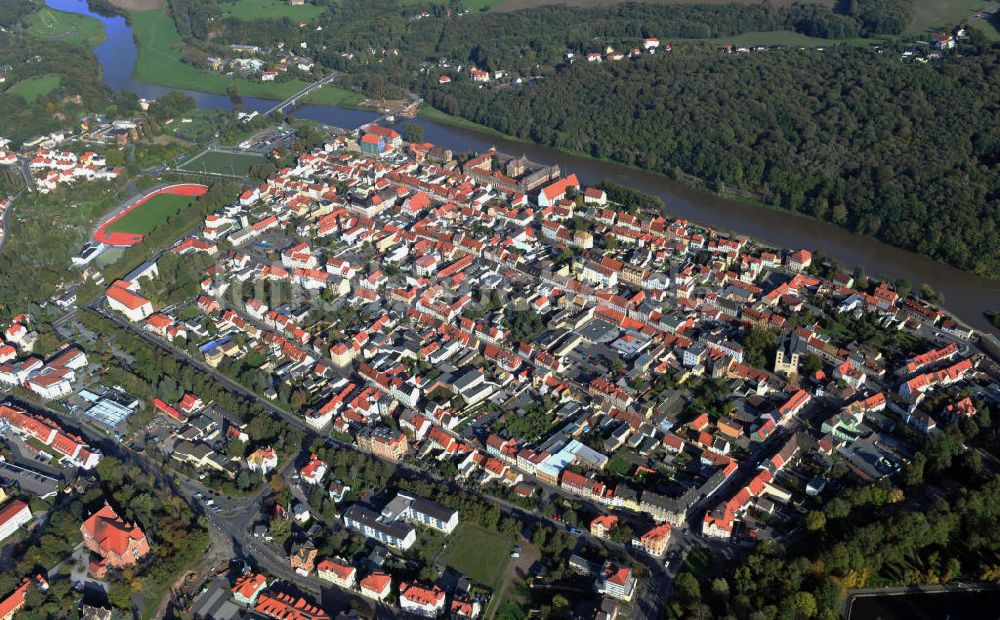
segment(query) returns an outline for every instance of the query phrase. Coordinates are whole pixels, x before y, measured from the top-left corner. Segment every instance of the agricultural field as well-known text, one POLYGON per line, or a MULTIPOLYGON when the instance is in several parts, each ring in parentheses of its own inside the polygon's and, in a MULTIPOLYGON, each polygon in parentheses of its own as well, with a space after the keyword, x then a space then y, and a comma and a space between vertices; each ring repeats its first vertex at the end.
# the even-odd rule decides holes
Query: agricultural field
POLYGON ((265 162, 265 158, 261 155, 253 153, 237 153, 225 151, 207 150, 181 164, 177 169, 188 172, 201 172, 216 175, 242 178, 247 174, 251 166, 265 162))
POLYGON ((104 26, 99 20, 86 16, 52 9, 48 7, 43 7, 26 18, 25 25, 29 33, 40 38, 61 40, 71 43, 84 45, 89 48, 99 45, 107 38, 104 26))
POLYGON ((61 82, 60 76, 56 74, 48 74, 30 78, 16 83, 5 92, 20 95, 29 102, 33 102, 43 95, 46 95, 58 88, 61 82))
POLYGON ((300 6, 293 6, 284 0, 239 0, 234 3, 222 5, 223 10, 232 16, 245 21, 260 19, 273 19, 288 18, 294 20, 312 20, 324 11, 324 7, 311 4, 307 4, 300 6))
POLYGON ((994 6, 995 2, 991 0, 914 0, 914 18, 906 34, 919 36, 935 30, 944 29, 951 29, 977 11, 994 6))
POLYGON ((145 235, 165 222, 169 218, 188 206, 194 201, 195 197, 191 196, 160 194, 151 198, 140 206, 130 211, 119 219, 108 226, 107 231, 112 233, 116 232, 134 234, 145 235))
POLYGON ((506 567, 512 547, 511 539, 501 534, 467 522, 462 524, 456 532, 449 537, 447 550, 438 557, 438 562, 449 566, 498 592, 502 583, 506 567))

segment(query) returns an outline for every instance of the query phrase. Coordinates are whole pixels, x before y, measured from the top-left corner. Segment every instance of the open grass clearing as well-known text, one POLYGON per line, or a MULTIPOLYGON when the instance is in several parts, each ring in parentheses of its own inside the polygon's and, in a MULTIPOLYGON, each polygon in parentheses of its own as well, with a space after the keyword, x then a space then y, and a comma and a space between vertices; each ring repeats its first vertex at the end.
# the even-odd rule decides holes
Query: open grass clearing
POLYGON ((241 178, 247 174, 251 166, 267 161, 262 155, 254 153, 237 153, 225 151, 207 150, 180 165, 177 169, 188 172, 197 172, 241 178))
POLYGON ((448 548, 437 558, 439 562, 451 567, 475 581, 492 588, 494 592, 498 592, 503 580, 513 543, 507 536, 465 521, 448 539, 448 548))
POLYGON ((54 39, 93 47, 105 41, 106 35, 104 24, 98 20, 84 15, 55 10, 48 7, 43 7, 26 18, 25 25, 29 33, 34 36, 45 39, 54 39))
POLYGON ((310 21, 325 11, 324 7, 313 4, 306 4, 294 6, 285 0, 239 0, 234 3, 227 3, 220 6, 230 16, 247 21, 262 19, 273 19, 288 18, 292 20, 310 21))
POLYGON ((20 95, 29 102, 34 102, 40 97, 48 94, 58 88, 61 82, 60 76, 56 74, 47 74, 30 78, 17 82, 5 92, 20 95))
POLYGON ((190 205, 194 201, 194 196, 188 196, 165 194, 160 194, 153 197, 138 207, 130 211, 108 227, 108 232, 118 232, 145 235, 164 223, 171 217, 190 205))

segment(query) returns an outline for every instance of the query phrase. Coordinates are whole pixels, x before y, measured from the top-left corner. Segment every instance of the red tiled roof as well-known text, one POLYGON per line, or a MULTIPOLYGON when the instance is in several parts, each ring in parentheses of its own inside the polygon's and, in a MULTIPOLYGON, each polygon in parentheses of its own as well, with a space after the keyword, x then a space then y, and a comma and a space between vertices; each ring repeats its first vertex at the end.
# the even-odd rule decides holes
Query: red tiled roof
MULTIPOLYGON (((0 511, 0 527, 29 506, 21 500, 15 499, 7 503, 0 511)), ((0 615, 0 619, 4 616, 0 615)))
POLYGON ((87 531, 103 551, 112 552, 118 555, 122 555, 128 550, 131 540, 143 540, 146 536, 138 526, 128 524, 120 518, 109 504, 105 503, 102 508, 83 523, 82 528, 87 531))

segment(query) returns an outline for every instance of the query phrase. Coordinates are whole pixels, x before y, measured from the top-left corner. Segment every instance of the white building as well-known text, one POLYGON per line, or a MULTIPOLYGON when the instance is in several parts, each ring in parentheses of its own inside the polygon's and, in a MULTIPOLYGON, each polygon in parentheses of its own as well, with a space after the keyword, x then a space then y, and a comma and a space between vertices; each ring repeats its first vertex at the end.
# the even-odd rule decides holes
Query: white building
POLYGON ((133 292, 120 283, 116 283, 107 289, 106 296, 109 305, 112 309, 122 313, 132 322, 137 322, 142 320, 149 316, 153 313, 153 307, 150 301, 133 292))
POLYGON ((432 618, 436 617, 444 610, 445 602, 445 593, 437 586, 425 587, 413 582, 407 582, 400 585, 400 606, 403 611, 419 616, 432 618))
POLYGON ((28 504, 18 499, 14 499, 7 503, 0 511, 0 541, 4 540, 14 533, 23 525, 29 522, 32 517, 28 504))

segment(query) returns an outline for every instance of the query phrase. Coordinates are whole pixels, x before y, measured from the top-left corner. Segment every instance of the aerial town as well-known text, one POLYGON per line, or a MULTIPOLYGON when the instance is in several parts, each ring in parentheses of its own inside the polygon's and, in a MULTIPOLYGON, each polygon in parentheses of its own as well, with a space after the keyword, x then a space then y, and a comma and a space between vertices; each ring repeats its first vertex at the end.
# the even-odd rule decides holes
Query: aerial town
MULTIPOLYGON (((521 567, 536 588, 547 581, 577 588, 594 618, 655 617, 667 601, 662 595, 691 557, 742 556, 761 541, 793 541, 827 498, 854 484, 877 485, 907 469, 926 438, 974 420, 997 403, 996 364, 976 347, 977 334, 938 306, 897 291, 897 284, 833 268, 807 251, 766 247, 749 238, 666 216, 619 186, 585 186, 557 166, 494 150, 460 157, 434 144, 407 142, 393 129, 370 123, 356 132, 333 130, 327 142, 207 214, 199 227, 118 279, 60 327, 66 342, 53 355, 38 355, 39 334, 30 315, 18 315, 4 330, 0 379, 17 397, 0 407, 4 436, 13 453, 2 474, 20 488, 2 509, 3 538, 32 530, 36 505, 82 484, 108 457, 77 432, 113 439, 116 468, 131 460, 155 464, 204 515, 213 534, 231 539, 222 572, 182 594, 194 618, 329 617, 327 594, 353 612, 473 618, 497 608, 511 578, 449 553, 449 544, 496 554, 496 563, 521 567), (140 365, 138 345, 170 361, 157 385, 140 365), (248 418, 239 405, 254 402, 269 422, 248 418), (123 367, 146 379, 124 381, 123 367), (375 460, 358 470, 359 453, 375 460)), ((164 542, 122 516, 112 497, 78 523, 85 549, 72 577, 79 589, 113 592, 115 581, 144 567, 164 542)), ((32 574, 3 604, 14 610, 46 579, 32 574)), ((39 153, 32 167, 73 158, 39 153)))
POLYGON ((1000 601, 1000 275, 998 90, 990 80, 1000 59, 1000 9, 920 0, 830 2, 510 0, 0 0, 0 619, 173 620, 565 619, 582 620, 995 620, 1000 601))

